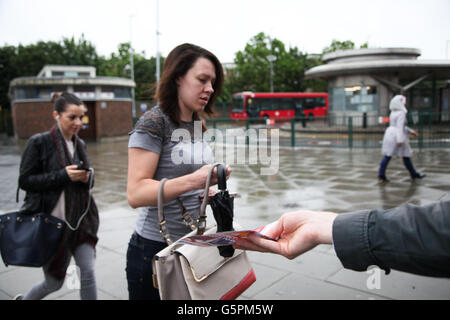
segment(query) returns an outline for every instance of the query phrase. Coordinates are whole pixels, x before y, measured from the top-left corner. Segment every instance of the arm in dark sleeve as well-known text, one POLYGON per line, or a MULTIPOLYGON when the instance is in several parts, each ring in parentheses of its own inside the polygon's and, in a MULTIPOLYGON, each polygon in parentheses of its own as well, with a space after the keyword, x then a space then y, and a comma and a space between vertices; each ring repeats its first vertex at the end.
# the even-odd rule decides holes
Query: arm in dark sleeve
POLYGON ((390 268, 420 275, 440 277, 450 277, 450 201, 442 201, 429 205, 420 207, 409 204, 405 204, 389 210, 368 210, 338 215, 333 223, 333 239, 335 250, 344 267, 358 271, 365 271, 371 265, 377 265, 388 272, 390 268))
POLYGON ((65 169, 65 168, 55 170, 48 172, 44 172, 44 166, 43 143, 45 143, 40 135, 36 135, 29 140, 23 152, 20 166, 19 183, 20 188, 28 192, 41 192, 61 188, 71 181, 65 169))

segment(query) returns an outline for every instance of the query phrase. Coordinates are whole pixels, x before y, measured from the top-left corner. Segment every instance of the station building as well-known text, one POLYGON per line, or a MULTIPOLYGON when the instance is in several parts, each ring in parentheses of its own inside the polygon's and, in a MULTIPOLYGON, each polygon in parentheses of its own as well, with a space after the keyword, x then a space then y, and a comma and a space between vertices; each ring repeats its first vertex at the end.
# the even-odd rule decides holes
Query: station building
POLYGON ((435 117, 434 121, 448 121, 450 111, 449 107, 450 93, 450 60, 422 60, 417 58, 421 55, 420 49, 410 48, 368 48, 352 50, 342 50, 323 55, 322 59, 325 64, 306 70, 305 79, 320 78, 327 80, 330 103, 329 114, 337 118, 341 115, 352 116, 356 119, 362 119, 361 114, 366 115, 370 125, 375 125, 379 116, 389 116, 389 103, 392 97, 397 94, 404 94, 407 98, 407 107, 412 113, 427 112, 435 117))
POLYGON ((11 102, 11 108, 14 131, 17 139, 27 139, 34 134, 48 130, 55 124, 52 116, 53 106, 51 102, 53 94, 68 91, 79 97, 84 103, 87 109, 86 115, 83 121, 83 127, 78 134, 82 139, 99 141, 105 138, 124 136, 132 129, 133 122, 132 107, 132 90, 135 86, 135 82, 129 79, 113 77, 96 77, 96 68, 89 66, 75 66, 45 65, 36 77, 21 77, 13 79, 10 83, 9 94, 11 102))

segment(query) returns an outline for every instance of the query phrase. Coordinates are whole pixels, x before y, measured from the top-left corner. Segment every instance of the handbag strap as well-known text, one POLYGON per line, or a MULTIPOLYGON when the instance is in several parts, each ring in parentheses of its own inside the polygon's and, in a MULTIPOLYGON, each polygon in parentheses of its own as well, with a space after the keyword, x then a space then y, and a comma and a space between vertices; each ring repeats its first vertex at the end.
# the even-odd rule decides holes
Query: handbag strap
POLYGON ((165 242, 169 245, 173 243, 170 237, 170 235, 168 229, 166 225, 166 221, 164 216, 163 207, 163 188, 165 183, 168 179, 167 178, 163 178, 160 182, 158 189, 158 195, 157 202, 158 212, 159 224, 160 232, 161 236, 165 242))
POLYGON ((91 204, 92 194, 92 190, 94 178, 94 170, 93 168, 89 168, 90 175, 89 178, 88 183, 89 185, 88 198, 89 196, 88 201, 86 208, 84 212, 78 220, 78 221, 75 227, 73 227, 66 219, 65 222, 67 226, 68 226, 70 230, 75 231, 78 229, 82 221, 89 211, 91 204))
MULTIPOLYGON (((168 179, 164 177, 160 182, 158 189, 158 194, 157 203, 159 223, 160 233, 162 238, 167 244, 171 245, 173 242, 170 237, 169 231, 166 224, 163 207, 163 198, 164 190, 163 192, 164 185, 168 179)), ((214 163, 211 167, 206 180, 203 200, 201 205, 200 212, 197 222, 197 234, 201 235, 205 232, 206 228, 206 207, 208 203, 208 197, 210 184, 212 175, 214 168, 224 164, 218 163, 214 163)), ((193 226, 194 224, 190 222, 193 221, 192 217, 190 216, 181 204, 183 220, 184 220, 186 225, 193 226)), ((226 188, 226 176, 220 180, 225 180, 225 190, 226 188)), ((177 199, 179 206, 181 201, 177 197, 177 199)))

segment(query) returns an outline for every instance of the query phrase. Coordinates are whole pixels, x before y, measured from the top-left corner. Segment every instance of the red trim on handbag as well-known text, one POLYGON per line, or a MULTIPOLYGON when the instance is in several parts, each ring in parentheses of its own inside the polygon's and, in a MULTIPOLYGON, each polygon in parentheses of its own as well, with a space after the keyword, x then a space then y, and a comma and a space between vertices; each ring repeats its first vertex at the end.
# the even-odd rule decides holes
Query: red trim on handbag
POLYGON ((256 277, 253 268, 241 281, 241 282, 223 296, 222 296, 220 300, 233 300, 237 298, 256 281, 256 277))

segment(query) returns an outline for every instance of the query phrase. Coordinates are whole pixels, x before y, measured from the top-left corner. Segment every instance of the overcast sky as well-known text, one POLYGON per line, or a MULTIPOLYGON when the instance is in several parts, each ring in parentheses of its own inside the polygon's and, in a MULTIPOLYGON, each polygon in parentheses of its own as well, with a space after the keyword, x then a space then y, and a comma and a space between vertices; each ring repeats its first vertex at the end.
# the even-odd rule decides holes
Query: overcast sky
MULTIPOLYGON (((222 62, 232 62, 237 51, 243 50, 249 39, 258 33, 263 32, 284 42, 287 46, 298 47, 302 52, 319 53, 334 39, 342 41, 351 40, 358 46, 367 41, 370 47, 413 47, 422 50, 421 59, 450 59, 450 0, 260 0, 159 0, 160 35, 160 53, 165 56, 178 44, 189 42, 205 47, 217 55, 222 62)), ((95 45, 99 54, 108 56, 117 49, 119 43, 132 40, 133 46, 137 52, 145 51, 147 57, 154 56, 156 51, 156 0, 0 0, 0 46, 35 43, 39 40, 47 41, 51 40, 58 41, 65 37, 79 38, 82 34, 95 45)))

